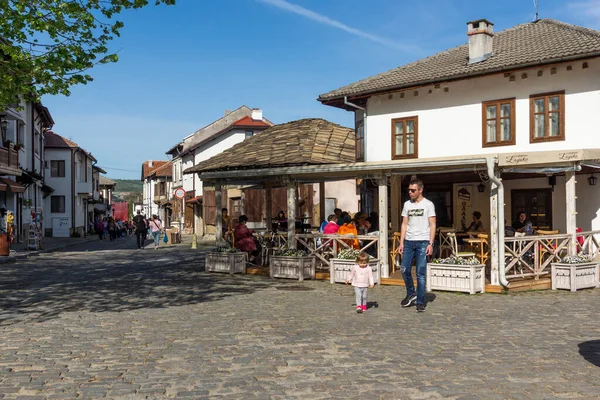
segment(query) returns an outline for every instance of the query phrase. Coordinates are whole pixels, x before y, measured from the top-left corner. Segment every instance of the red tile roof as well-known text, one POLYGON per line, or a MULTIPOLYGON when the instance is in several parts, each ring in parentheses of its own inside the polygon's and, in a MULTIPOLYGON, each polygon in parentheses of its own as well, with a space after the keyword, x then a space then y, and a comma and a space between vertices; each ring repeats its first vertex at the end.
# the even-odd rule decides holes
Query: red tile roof
POLYGON ((149 176, 154 175, 158 177, 172 177, 172 162, 170 161, 165 164, 163 164, 163 165, 153 169, 149 172, 149 176))
POLYGON ((45 131, 45 141, 46 139, 45 147, 60 148, 79 148, 78 144, 55 133, 52 131, 45 131))
POLYGON ((146 178, 152 172, 156 169, 161 167, 168 163, 170 163, 170 161, 162 161, 148 160, 143 163, 142 168, 142 174, 143 178, 146 178), (150 163, 152 163, 152 166, 150 166, 150 163))
POLYGON ((264 127, 266 128, 272 126, 262 120, 253 120, 250 116, 246 116, 242 118, 233 123, 232 126, 236 126, 236 127, 240 126, 249 127, 264 127))

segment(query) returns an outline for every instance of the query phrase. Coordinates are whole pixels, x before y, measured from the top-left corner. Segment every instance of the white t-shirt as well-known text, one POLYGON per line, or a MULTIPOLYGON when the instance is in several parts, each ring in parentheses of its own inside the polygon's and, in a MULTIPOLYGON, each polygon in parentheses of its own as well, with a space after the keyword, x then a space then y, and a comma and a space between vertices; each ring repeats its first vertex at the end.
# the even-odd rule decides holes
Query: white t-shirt
POLYGON ((401 216, 408 218, 408 225, 405 240, 418 241, 424 240, 425 241, 430 241, 430 234, 429 217, 436 217, 434 204, 430 201, 424 198, 419 202, 405 201, 401 216))

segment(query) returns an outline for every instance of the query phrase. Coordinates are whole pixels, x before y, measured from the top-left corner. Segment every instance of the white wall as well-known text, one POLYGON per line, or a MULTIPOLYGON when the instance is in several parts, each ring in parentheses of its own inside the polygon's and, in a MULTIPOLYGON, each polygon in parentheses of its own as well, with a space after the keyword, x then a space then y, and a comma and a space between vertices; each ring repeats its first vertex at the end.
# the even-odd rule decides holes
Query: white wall
MULTIPOLYGON (((182 183, 183 187, 186 192, 190 192, 194 190, 194 174, 184 174, 182 178, 182 183)), ((182 171, 184 171, 188 168, 192 167, 194 164, 194 152, 184 155, 182 158, 182 171)))
POLYGON ((53 218, 68 218, 69 222, 68 226, 71 227, 72 208, 71 167, 71 149, 56 149, 46 148, 45 153, 48 167, 45 171, 45 180, 46 184, 53 188, 54 192, 44 200, 44 229, 52 228, 53 218), (52 160, 65 160, 65 177, 52 177, 50 168, 52 160), (65 196, 65 213, 51 213, 51 196, 65 196))
POLYGON ((366 161, 391 160, 391 119, 418 115, 418 157, 423 158, 510 152, 600 148, 600 135, 596 135, 596 115, 589 110, 600 110, 600 58, 588 60, 589 69, 582 69, 582 62, 565 63, 556 67, 557 73, 552 75, 549 68, 538 68, 516 73, 516 81, 511 82, 501 74, 449 83, 436 89, 432 86, 419 89, 418 96, 414 96, 413 91, 406 91, 403 98, 397 93, 371 97, 368 101, 366 152, 366 161), (561 141, 530 144, 529 118, 529 96, 536 94, 565 90, 565 140, 561 141), (516 146, 482 147, 482 102, 516 97, 516 146), (526 80, 521 77, 521 73, 527 73, 526 80), (567 65, 572 66, 572 71, 567 71, 567 65), (543 76, 536 76, 541 69, 543 76), (447 87, 449 92, 443 90, 447 87))
MULTIPOLYGON (((356 184, 356 180, 350 178, 350 180, 326 182, 325 185, 325 199, 335 199, 336 207, 353 214, 360 210, 358 208, 360 197, 357 193, 356 184)), ((316 183, 313 186, 314 193, 313 200, 314 208, 313 215, 317 214, 320 206, 320 184, 316 183)), ((327 219, 327 215, 321 216, 321 220, 327 219)), ((312 221, 316 225, 317 221, 312 221)), ((319 225, 321 221, 318 222, 319 225)))

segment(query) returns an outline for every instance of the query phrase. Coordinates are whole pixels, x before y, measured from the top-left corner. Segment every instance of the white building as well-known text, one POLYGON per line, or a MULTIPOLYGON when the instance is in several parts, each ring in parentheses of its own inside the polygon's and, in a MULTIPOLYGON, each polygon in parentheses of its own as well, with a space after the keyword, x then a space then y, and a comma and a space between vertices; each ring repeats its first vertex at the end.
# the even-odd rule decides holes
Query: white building
MULTIPOLYGON (((596 123, 595 112, 600 105, 600 32, 551 20, 541 20, 494 33, 492 23, 486 20, 468 22, 468 43, 343 87, 320 96, 319 100, 324 104, 355 112, 357 152, 357 161, 364 161, 363 171, 379 164, 388 171, 387 179, 366 187, 362 197, 374 199, 391 192, 391 222, 394 230, 399 230, 400 210, 406 186, 413 174, 424 180, 427 195, 436 205, 440 224, 460 228, 464 222, 470 223, 471 211, 479 210, 493 236, 505 228, 496 207, 501 208, 509 225, 518 211, 525 211, 537 230, 556 230, 573 235, 577 226, 587 231, 600 229, 600 198, 593 174, 600 147, 600 138, 595 132, 596 123), (493 160, 496 173, 501 174, 505 197, 496 201, 497 190, 488 179, 490 170, 485 167, 486 158, 493 160)), ((494 262, 503 263, 502 257, 495 253, 494 262)), ((496 269, 491 280, 497 282, 496 269)))
POLYGON ((55 190, 46 198, 44 206, 45 223, 44 227, 46 234, 55 237, 67 237, 74 234, 83 236, 89 224, 91 208, 87 202, 93 197, 93 180, 92 176, 93 164, 97 161, 92 154, 81 148, 78 144, 51 131, 47 131, 45 139, 46 168, 46 184, 55 190))
POLYGON ((204 225, 202 217, 203 213, 202 207, 203 185, 197 174, 183 174, 183 171, 224 151, 252 136, 272 126, 272 122, 263 117, 262 110, 256 108, 252 109, 246 106, 242 106, 234 111, 227 111, 223 117, 198 130, 170 149, 165 154, 172 156, 173 168, 173 188, 182 187, 186 193, 185 203, 173 200, 173 215, 181 221, 188 232, 205 233, 204 225), (186 204, 183 210, 182 204, 186 204))
POLYGON ((143 202, 141 210, 142 214, 148 217, 154 215, 158 215, 162 221, 168 221, 164 224, 167 225, 170 220, 171 210, 171 205, 169 201, 171 192, 172 166, 171 161, 164 161, 148 160, 143 163, 142 168, 143 196, 143 202))

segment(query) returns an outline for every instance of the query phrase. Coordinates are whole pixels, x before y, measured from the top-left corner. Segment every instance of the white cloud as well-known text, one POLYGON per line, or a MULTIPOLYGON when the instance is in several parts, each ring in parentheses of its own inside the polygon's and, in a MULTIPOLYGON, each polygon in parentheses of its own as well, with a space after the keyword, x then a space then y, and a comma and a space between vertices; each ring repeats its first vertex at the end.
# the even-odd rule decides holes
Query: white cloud
POLYGON ((414 51, 416 47, 409 45, 405 45, 386 38, 371 34, 349 26, 343 23, 295 4, 289 2, 285 0, 256 0, 258 1, 304 17, 325 25, 327 25, 347 32, 356 36, 364 38, 391 48, 407 51, 414 51))

